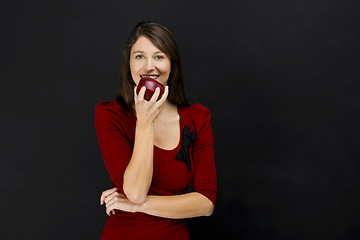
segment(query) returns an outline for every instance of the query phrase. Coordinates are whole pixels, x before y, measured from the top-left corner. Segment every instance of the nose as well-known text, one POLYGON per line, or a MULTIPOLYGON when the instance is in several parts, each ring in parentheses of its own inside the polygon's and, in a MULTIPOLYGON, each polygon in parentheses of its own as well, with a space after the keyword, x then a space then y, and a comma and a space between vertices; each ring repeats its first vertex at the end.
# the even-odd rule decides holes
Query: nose
POLYGON ((149 58, 147 61, 146 65, 146 69, 147 71, 151 71, 155 69, 155 65, 152 59, 153 58, 149 58))

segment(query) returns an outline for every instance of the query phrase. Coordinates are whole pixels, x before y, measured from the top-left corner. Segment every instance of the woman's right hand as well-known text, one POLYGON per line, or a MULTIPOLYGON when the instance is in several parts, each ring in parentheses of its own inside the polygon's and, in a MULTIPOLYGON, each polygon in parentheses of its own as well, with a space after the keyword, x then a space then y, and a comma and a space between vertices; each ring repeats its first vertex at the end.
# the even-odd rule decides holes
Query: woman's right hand
POLYGON ((155 92, 150 100, 148 101, 144 99, 146 88, 145 86, 142 87, 138 95, 136 94, 137 90, 137 85, 134 89, 134 96, 135 106, 137 121, 142 124, 152 124, 160 112, 161 110, 161 106, 163 105, 167 98, 168 94, 168 86, 165 87, 165 90, 161 98, 157 101, 158 97, 160 94, 160 88, 156 88, 155 92))

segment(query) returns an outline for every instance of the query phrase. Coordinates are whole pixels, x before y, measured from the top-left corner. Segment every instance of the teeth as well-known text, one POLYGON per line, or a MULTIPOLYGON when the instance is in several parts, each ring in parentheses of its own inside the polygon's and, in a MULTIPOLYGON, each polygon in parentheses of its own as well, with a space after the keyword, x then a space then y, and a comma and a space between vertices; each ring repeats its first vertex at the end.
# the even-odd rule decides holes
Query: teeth
POLYGON ((140 77, 145 78, 157 79, 158 77, 159 76, 149 75, 143 75, 140 77))

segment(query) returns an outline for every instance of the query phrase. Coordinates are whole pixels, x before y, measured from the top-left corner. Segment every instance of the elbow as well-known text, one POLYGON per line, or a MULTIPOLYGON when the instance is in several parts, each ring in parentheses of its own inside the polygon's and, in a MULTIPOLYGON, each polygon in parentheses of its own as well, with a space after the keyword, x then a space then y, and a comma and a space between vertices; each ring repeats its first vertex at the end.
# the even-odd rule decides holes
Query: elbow
POLYGON ((147 195, 139 193, 140 192, 135 191, 131 191, 125 188, 125 185, 124 187, 124 192, 126 196, 127 199, 131 202, 138 205, 142 204, 146 201, 147 197, 147 195))
POLYGON ((146 196, 144 196, 137 194, 129 194, 128 196, 127 194, 127 199, 133 203, 139 205, 143 204, 146 200, 146 196))
POLYGON ((208 216, 207 217, 211 216, 214 210, 214 206, 212 202, 210 202, 206 208, 204 216, 208 216))
POLYGON ((213 202, 208 198, 204 195, 200 193, 198 193, 201 197, 202 201, 201 205, 203 206, 201 207, 202 211, 200 216, 206 216, 208 217, 212 215, 215 207, 213 202))

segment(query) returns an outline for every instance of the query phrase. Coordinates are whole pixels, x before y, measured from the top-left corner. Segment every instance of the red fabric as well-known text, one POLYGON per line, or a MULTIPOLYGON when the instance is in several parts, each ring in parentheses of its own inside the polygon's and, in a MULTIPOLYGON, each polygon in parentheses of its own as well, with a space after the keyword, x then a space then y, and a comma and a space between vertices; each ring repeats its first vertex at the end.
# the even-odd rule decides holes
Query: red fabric
MULTIPOLYGON (((214 157, 213 136, 211 125, 210 113, 208 109, 199 104, 195 104, 185 108, 178 107, 178 112, 180 116, 180 124, 181 134, 179 144, 175 149, 167 150, 154 146, 153 171, 153 178, 148 195, 177 195, 186 193, 189 185, 193 180, 194 191, 202 194, 215 204, 217 195, 217 183, 214 157), (185 125, 189 125, 191 131, 195 131, 198 136, 190 148, 192 163, 192 170, 189 172, 185 162, 178 161, 175 157, 181 147, 182 135, 182 130, 185 125)), ((131 157, 135 137, 136 117, 132 112, 128 112, 114 100, 113 102, 102 101, 97 104, 95 108, 95 126, 102 155, 106 167, 113 183, 123 194, 123 174, 131 157)), ((189 239, 188 226, 186 220, 179 220, 169 219, 152 216, 142 213, 130 213, 119 211, 116 214, 109 217, 103 231, 102 236, 102 240, 119 239, 143 239, 151 237, 151 239, 189 239)))

